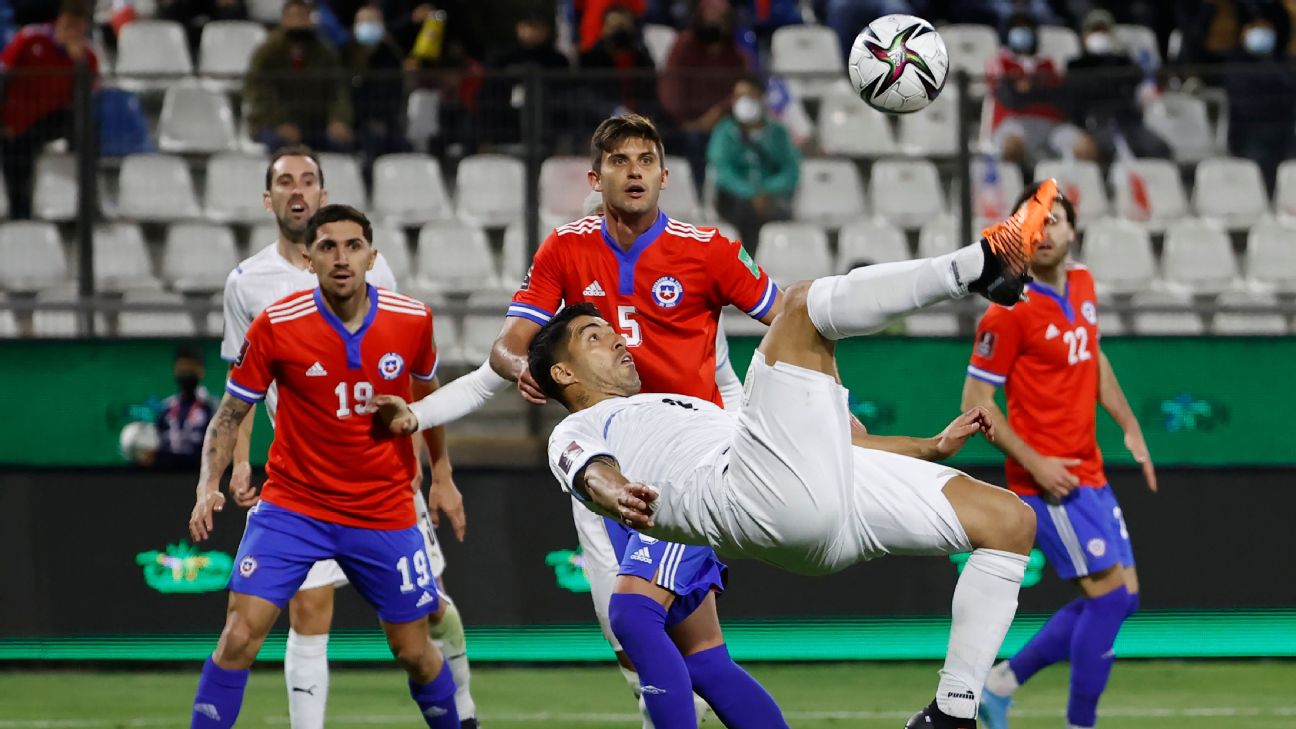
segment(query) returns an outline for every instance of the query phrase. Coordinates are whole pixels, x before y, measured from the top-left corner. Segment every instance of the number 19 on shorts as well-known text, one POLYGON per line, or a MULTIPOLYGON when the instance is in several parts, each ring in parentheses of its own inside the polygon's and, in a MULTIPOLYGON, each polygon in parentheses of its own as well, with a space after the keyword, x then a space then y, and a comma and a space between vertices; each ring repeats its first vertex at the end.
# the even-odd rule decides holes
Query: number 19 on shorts
POLYGON ((429 560, 424 549, 420 548, 411 557, 403 556, 398 560, 395 566, 401 577, 400 589, 402 593, 409 593, 419 589, 426 588, 431 584, 432 578, 429 560), (413 568, 411 573, 411 564, 413 568))

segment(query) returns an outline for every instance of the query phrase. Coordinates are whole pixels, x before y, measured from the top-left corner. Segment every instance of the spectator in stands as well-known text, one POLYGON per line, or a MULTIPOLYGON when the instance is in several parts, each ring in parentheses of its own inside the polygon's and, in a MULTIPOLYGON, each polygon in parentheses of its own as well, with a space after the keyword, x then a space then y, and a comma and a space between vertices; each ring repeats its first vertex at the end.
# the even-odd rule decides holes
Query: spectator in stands
POLYGON ((45 144, 64 138, 74 145, 74 95, 76 80, 74 69, 83 63, 92 76, 97 75, 98 61, 86 38, 91 20, 88 4, 81 0, 63 0, 53 23, 25 26, 0 54, 0 70, 17 73, 5 79, 0 114, 0 153, 9 200, 10 216, 17 220, 31 217, 32 193, 35 161, 45 144))
POLYGON ((197 468, 201 460, 202 446, 206 430, 215 410, 215 403, 201 383, 205 375, 205 366, 201 353, 192 348, 182 347, 175 353, 173 373, 178 392, 164 400, 156 421, 159 446, 152 458, 152 465, 163 468, 197 468))
MULTIPOLYGON (((1054 3, 1049 0, 960 0, 948 3, 949 21, 959 23, 973 23, 989 25, 996 28, 1002 28, 1011 23, 1016 14, 1029 14, 1038 24, 1057 25, 1067 25, 1066 21, 1054 9, 1054 3)), ((1091 5, 1090 0, 1080 0, 1091 5)))
POLYGON ((184 26, 189 37, 191 46, 197 47, 203 25, 210 20, 242 20, 248 17, 243 0, 156 0, 156 16, 161 19, 176 21, 184 26))
POLYGON ((757 78, 746 78, 736 83, 733 90, 732 113, 717 123, 710 137, 707 160, 715 175, 716 207, 720 216, 738 228, 741 237, 750 247, 756 244, 760 227, 767 221, 790 219, 792 209, 792 201, 799 177, 800 155, 785 126, 768 117, 765 107, 763 86, 757 78))
POLYGON ((1229 101, 1228 143, 1231 154, 1255 161, 1260 167, 1270 193, 1274 190, 1278 165, 1285 159, 1296 155, 1296 80, 1283 57, 1284 43, 1274 23, 1266 17, 1261 16, 1253 18, 1243 27, 1240 42, 1241 49, 1231 61, 1246 67, 1237 67, 1226 76, 1225 83, 1229 101))
MULTIPOLYGON (((488 118, 486 132, 491 140, 500 143, 515 143, 521 140, 521 114, 529 100, 526 96, 525 80, 517 76, 530 70, 553 71, 570 69, 570 62, 555 46, 552 17, 542 12, 534 12, 523 15, 516 24, 516 41, 513 47, 499 54, 488 64, 490 68, 508 75, 488 81, 482 113, 488 118)), ((549 141, 566 131, 571 114, 578 112, 578 98, 570 93, 571 86, 551 76, 543 81, 545 120, 544 140, 549 141)))
POLYGON ((1178 60, 1183 63, 1199 64, 1225 61, 1231 57, 1236 49, 1240 31, 1239 4, 1236 0, 1182 0, 1176 3, 1175 11, 1182 36, 1182 41, 1178 60))
POLYGON ((580 56, 580 66, 585 69, 620 72, 614 77, 600 77, 590 83, 595 108, 590 110, 593 117, 600 120, 608 116, 632 112, 653 118, 660 114, 660 105, 656 97, 655 65, 636 23, 635 15, 624 6, 614 5, 606 10, 602 28, 602 35, 593 46, 580 56))
POLYGON ((578 48, 582 54, 587 53, 608 36, 607 23, 613 10, 620 9, 630 16, 631 23, 635 24, 644 14, 647 7, 647 0, 574 0, 574 7, 578 15, 578 48))
POLYGON ((985 103, 990 105, 990 132, 993 145, 1003 159, 1027 166, 1026 177, 1030 177, 1029 168, 1041 159, 1060 156, 1091 160, 1097 158, 1097 149, 1093 140, 1079 128, 1067 122, 1062 76, 1051 59, 1038 53, 1039 35, 1036 20, 1028 14, 1017 14, 1009 21, 1004 38, 1005 44, 987 64, 986 75, 988 87, 985 103))
POLYGON ((287 0, 283 6, 280 27, 271 33, 253 55, 245 81, 244 98, 248 108, 249 125, 255 138, 270 149, 303 143, 317 149, 349 151, 353 142, 351 97, 337 53, 328 46, 316 31, 311 18, 311 5, 305 0, 287 0))
POLYGON ((1171 151, 1167 143, 1143 124, 1142 99, 1150 99, 1155 93, 1155 83, 1144 79, 1142 70, 1119 41, 1114 31, 1114 19, 1107 10, 1097 9, 1087 14, 1082 25, 1082 56, 1069 61, 1066 85, 1069 93, 1072 121, 1086 130, 1095 141, 1103 158, 1110 160, 1118 156, 1123 141, 1135 157, 1152 157, 1169 158, 1171 151))
POLYGON ((355 111, 355 132, 358 148, 365 158, 365 167, 369 168, 375 158, 384 154, 406 151, 405 130, 405 99, 403 74, 404 54, 385 29, 382 12, 377 6, 367 5, 360 8, 355 15, 350 40, 341 49, 342 59, 351 76, 352 106, 355 111))
POLYGON ((659 95, 663 106, 677 128, 670 136, 672 141, 668 146, 679 148, 690 162, 695 181, 700 185, 705 176, 707 142, 713 127, 729 113, 733 85, 748 74, 748 60, 736 44, 733 12, 725 0, 700 0, 691 19, 689 27, 678 36, 669 56, 659 83, 659 95))
POLYGON ((873 20, 884 15, 893 14, 902 14, 926 16, 929 3, 925 0, 825 0, 822 5, 822 16, 825 24, 836 33, 844 60, 848 59, 855 37, 873 20))

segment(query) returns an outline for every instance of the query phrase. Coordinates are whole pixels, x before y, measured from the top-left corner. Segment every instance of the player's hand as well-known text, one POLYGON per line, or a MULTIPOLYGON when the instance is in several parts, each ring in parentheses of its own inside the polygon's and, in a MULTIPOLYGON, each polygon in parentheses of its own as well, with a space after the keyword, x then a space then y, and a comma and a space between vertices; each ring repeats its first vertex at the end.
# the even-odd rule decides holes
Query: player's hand
POLYGON ((987 439, 994 442, 994 431, 988 410, 981 406, 975 406, 953 420, 943 431, 934 437, 935 456, 934 460, 944 460, 958 453, 970 438, 978 432, 983 433, 987 439))
POLYGON ((616 511, 619 521, 629 527, 637 530, 650 528, 654 525, 653 516, 656 510, 654 503, 657 498, 657 491, 642 483, 628 482, 621 487, 617 498, 616 511))
POLYGON ((434 472, 428 495, 429 516, 435 528, 440 528, 440 515, 445 514, 458 542, 463 542, 466 535, 466 516, 462 496, 450 473, 439 475, 434 472))
POLYGON ((251 468, 250 463, 235 463, 232 469, 230 483, 230 490, 237 505, 243 508, 249 508, 259 501, 259 491, 251 485, 251 468))
POLYGON ((542 405, 547 402, 547 398, 528 370, 524 369, 517 374, 517 382, 518 390, 522 397, 529 402, 538 405, 542 405))
POLYGON ((1050 497, 1060 500, 1064 498, 1079 485, 1079 478, 1066 469, 1082 464, 1082 460, 1073 458, 1060 458, 1048 456, 1042 456, 1028 468, 1037 485, 1050 497))
POLYGON ((1156 493, 1158 489, 1156 474, 1148 449, 1141 431, 1136 428, 1126 432, 1124 438, 1124 444, 1134 458, 1141 466, 1145 480, 1150 491, 1156 493))
POLYGON ((200 489, 189 522, 189 532, 195 543, 206 540, 213 529, 213 512, 222 511, 225 501, 225 496, 217 489, 200 489))
POLYGON ((404 399, 398 396, 385 394, 373 397, 373 402, 377 409, 377 420, 390 432, 397 435, 410 435, 418 432, 418 420, 404 399))

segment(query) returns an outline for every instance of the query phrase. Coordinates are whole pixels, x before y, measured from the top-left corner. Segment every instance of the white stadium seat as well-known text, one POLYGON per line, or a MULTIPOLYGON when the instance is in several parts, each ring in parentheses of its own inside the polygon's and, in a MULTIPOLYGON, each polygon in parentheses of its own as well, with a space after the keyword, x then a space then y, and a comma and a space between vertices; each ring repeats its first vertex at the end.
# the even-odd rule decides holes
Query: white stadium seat
POLYGON ((35 167, 32 206, 32 210, 36 218, 61 222, 76 219, 79 196, 76 163, 76 156, 69 154, 45 153, 40 156, 35 167))
POLYGON ((832 227, 837 227, 851 220, 865 217, 865 192, 864 183, 857 168, 847 159, 805 159, 801 166, 800 178, 793 205, 795 219, 832 227))
POLYGON ((119 313, 117 323, 117 335, 123 337, 191 337, 197 334, 192 316, 184 307, 184 298, 179 294, 159 291, 151 292, 127 292, 123 297, 123 305, 128 306, 132 304, 165 305, 173 308, 168 311, 134 311, 124 310, 119 313))
POLYGON ((702 209, 691 167, 686 158, 668 155, 665 161, 666 167, 670 172, 667 186, 661 191, 659 205, 660 209, 670 217, 678 220, 696 222, 702 218, 702 209))
POLYGON ((904 333, 909 336, 930 337, 954 337, 960 335, 960 328, 957 315, 953 312, 943 311, 939 310, 922 310, 908 315, 902 319, 904 333))
MULTIPOLYGON (((982 155, 974 157, 971 161, 972 202, 975 220, 978 228, 982 228, 999 221, 1011 214, 1013 205, 1024 189, 1021 170, 1018 165, 982 155)), ((959 203, 958 198, 954 196, 951 209, 958 209, 959 203)), ((958 191, 956 184, 953 191, 958 191)))
POLYGON ((1269 220, 1261 222, 1251 228, 1248 237, 1246 253, 1246 272, 1249 280, 1265 288, 1271 288, 1283 294, 1296 294, 1296 224, 1269 220))
POLYGON ((862 102, 848 82, 843 81, 833 86, 832 91, 824 97, 818 116, 818 131, 820 147, 825 155, 856 157, 879 157, 894 154, 897 148, 895 137, 888 116, 862 102))
POLYGON ((1102 336, 1122 336, 1129 333, 1122 318, 1113 305, 1113 297, 1105 296, 1100 294, 1097 301, 1098 313, 1098 329, 1102 336))
POLYGON ((276 24, 280 21, 284 0, 247 0, 248 17, 254 21, 265 24, 276 24))
MULTIPOLYGON (((36 309, 33 313, 32 320, 33 334, 38 337, 47 337, 70 338, 78 335, 78 313, 70 309, 40 308, 44 305, 54 304, 55 305, 76 303, 79 299, 74 286, 67 285, 38 293, 35 299, 36 309)), ((105 329, 101 326, 96 326, 101 335, 105 329)))
POLYGON ((211 297, 208 301, 209 310, 203 322, 205 329, 204 335, 211 337, 221 337, 224 331, 223 304, 223 292, 218 292, 211 297))
POLYGON ((1081 42, 1079 36, 1073 29, 1063 26, 1045 25, 1038 28, 1038 48, 1039 54, 1052 60, 1059 71, 1064 73, 1069 61, 1081 55, 1081 42))
POLYGON ((589 190, 587 175, 590 169, 590 161, 588 157, 574 156, 556 156, 544 160, 541 167, 539 189, 540 205, 542 214, 546 219, 561 220, 559 224, 582 218, 584 202, 589 190))
POLYGON ((1226 231, 1209 222, 1188 218, 1171 224, 1167 230, 1161 263, 1164 277, 1167 281, 1184 286, 1195 293, 1213 294, 1222 292, 1236 283, 1238 274, 1236 261, 1226 231))
POLYGON ((161 289, 160 282, 151 274, 152 267, 142 232, 136 223, 118 222, 96 225, 93 232, 93 264, 96 287, 99 291, 120 292, 135 289, 161 289))
POLYGON ((217 291, 222 289, 229 272, 239 263, 234 236, 229 227, 221 224, 192 222, 173 224, 168 230, 162 253, 162 276, 176 291, 187 292, 217 291))
POLYGON ((1038 163, 1034 170, 1034 180, 1040 180, 1051 177, 1057 179, 1059 189, 1072 203, 1076 210, 1077 228, 1084 228, 1088 222, 1109 214, 1110 206, 1100 170, 1096 162, 1084 160, 1045 160, 1038 163))
POLYGON ((1158 275, 1150 238, 1145 227, 1125 220, 1107 218, 1093 221, 1084 234, 1083 247, 1083 258, 1101 291, 1111 293, 1132 293, 1146 289, 1158 275))
POLYGON ((328 194, 330 203, 350 205, 362 210, 367 209, 368 197, 359 165, 353 155, 338 153, 322 153, 320 157, 320 165, 324 178, 324 186, 328 194))
POLYGON ((1239 289, 1223 292, 1217 299, 1218 310, 1211 323, 1211 332, 1217 335, 1240 336, 1282 336, 1288 333, 1288 326, 1285 315, 1275 309, 1279 299, 1271 293, 1260 293, 1239 289), (1236 309, 1246 307, 1272 307, 1275 311, 1237 311, 1236 309))
POLYGON ((1131 162, 1115 162, 1110 169, 1109 176, 1112 188, 1115 192, 1114 203, 1118 215, 1127 219, 1142 223, 1154 231, 1161 231, 1169 224, 1189 214, 1188 203, 1177 165, 1169 160, 1155 159, 1138 159, 1131 162))
POLYGON ((943 25, 938 31, 945 44, 949 57, 949 72, 952 77, 957 70, 966 70, 973 76, 980 76, 984 74, 987 62, 997 53, 999 46, 999 35, 992 26, 977 24, 960 24, 943 25))
POLYGON ((921 258, 929 258, 949 253, 967 244, 963 235, 959 235, 958 230, 959 221, 951 215, 942 215, 931 220, 924 224, 919 232, 917 256, 921 258))
POLYGON ((167 87, 158 125, 158 145, 163 152, 196 153, 212 153, 235 149, 238 145, 233 114, 229 101, 223 92, 207 88, 192 80, 185 80, 167 87))
POLYGON ((899 120, 899 144, 901 152, 909 155, 952 156, 957 153, 958 145, 957 104, 958 90, 947 86, 941 95, 921 112, 902 115, 899 120))
POLYGON ((465 314, 459 340, 459 352, 463 361, 471 365, 480 365, 489 357, 492 346, 500 334, 511 297, 506 292, 483 292, 472 294, 468 300, 469 313, 465 314))
POLYGON ((1274 206, 1278 215, 1288 218, 1296 218, 1296 160, 1288 159, 1279 164, 1277 173, 1276 188, 1274 195, 1274 206))
POLYGON ((649 23, 643 27, 643 39, 655 66, 659 69, 664 68, 677 36, 677 31, 672 26, 649 23))
POLYGON ((400 226, 379 222, 373 224, 373 245, 382 255, 393 272, 399 289, 403 289, 414 280, 416 274, 409 248, 408 239, 404 230, 400 226))
MULTIPOLYGON (((393 154, 379 157, 373 167, 373 206, 378 218, 401 224, 412 225, 453 218, 453 211, 443 178, 439 161, 432 157, 416 154, 393 154)), ((329 183, 327 170, 325 176, 326 189, 329 183)))
POLYGON ((844 56, 835 32, 826 26, 814 25, 787 25, 774 30, 771 42, 771 73, 786 76, 790 87, 803 97, 821 97, 830 91, 844 69, 844 56))
POLYGON ((268 33, 262 24, 250 21, 228 20, 217 20, 204 23, 199 48, 199 68, 206 82, 217 88, 232 90, 241 87, 242 81, 254 52, 265 40, 268 33))
POLYGON ((417 249, 419 287, 433 293, 472 293, 485 290, 496 290, 500 288, 486 235, 482 229, 457 222, 440 222, 425 224, 420 230, 417 249))
POLYGON ((131 155, 124 158, 119 171, 119 187, 118 210, 122 217, 146 221, 171 221, 197 218, 201 215, 189 169, 183 159, 171 155, 157 154, 153 155, 131 155))
POLYGON ((193 71, 193 65, 184 28, 180 23, 166 20, 151 20, 141 19, 125 24, 118 39, 115 71, 118 83, 124 88, 135 91, 154 91, 163 89, 178 78, 191 75, 193 71))
POLYGON ((248 155, 237 153, 225 153, 215 155, 208 159, 206 171, 205 198, 205 213, 207 218, 218 222, 252 224, 264 222, 271 216, 265 209, 261 193, 264 189, 264 177, 269 159, 259 155, 248 155))
POLYGON ((761 227, 759 241, 759 263, 770 276, 780 287, 785 288, 798 281, 815 279, 834 273, 826 233, 818 226, 804 223, 770 222, 761 227))
POLYGON ((906 229, 916 229, 932 218, 945 213, 945 197, 941 189, 938 170, 932 161, 924 159, 906 160, 881 160, 874 163, 868 188, 871 195, 871 208, 875 215, 885 218, 906 229))
POLYGON ((525 167, 522 160, 512 156, 495 154, 479 154, 466 157, 459 164, 456 174, 456 205, 459 216, 464 221, 483 226, 504 226, 523 216, 525 197, 525 167))
POLYGON ((268 220, 253 226, 249 233, 247 241, 247 249, 250 254, 254 254, 268 245, 275 243, 279 234, 277 224, 272 220, 268 220))
POLYGON ((1258 165, 1250 159, 1238 158, 1210 158, 1202 161, 1196 166, 1193 195, 1193 206, 1199 216, 1217 220, 1230 228, 1247 228, 1269 212, 1267 191, 1258 165))
POLYGON ((0 293, 0 338, 10 338, 17 337, 19 333, 17 322, 14 312, 4 307, 8 302, 6 294, 0 293))
MULTIPOLYGON (((527 254, 528 241, 526 240, 524 223, 520 221, 509 225, 506 229, 504 234, 502 256, 500 270, 502 282, 506 286, 516 286, 520 285, 529 267, 530 259, 527 254)), ((551 231, 542 226, 538 232, 537 245, 542 244, 547 236, 551 231)))
POLYGON ((1134 334, 1142 336, 1197 336, 1205 333, 1205 328, 1200 316, 1189 309, 1191 305, 1191 296, 1185 292, 1152 290, 1135 294, 1131 302, 1134 312, 1131 329, 1134 334), (1176 310, 1156 312, 1138 310, 1146 307, 1169 307, 1176 310))
POLYGON ((838 250, 835 269, 839 274, 859 266, 907 260, 911 258, 904 232, 883 219, 874 218, 866 220, 854 221, 843 226, 839 233, 838 250))
POLYGON ((1160 66, 1161 58, 1158 41, 1155 33, 1149 26, 1132 24, 1117 24, 1113 29, 1118 42, 1128 53, 1131 58, 1142 63, 1144 54, 1153 66, 1160 66))
POLYGON ((67 283, 69 276, 68 265, 63 247, 57 228, 51 223, 31 221, 13 221, 0 224, 0 257, 5 263, 0 269, 0 288, 12 291, 36 291, 67 283))
POLYGON ((1171 147, 1175 160, 1181 162, 1196 162, 1216 154, 1216 144, 1209 120, 1205 100, 1184 93, 1168 92, 1151 102, 1144 113, 1144 122, 1148 128, 1159 135, 1171 147))

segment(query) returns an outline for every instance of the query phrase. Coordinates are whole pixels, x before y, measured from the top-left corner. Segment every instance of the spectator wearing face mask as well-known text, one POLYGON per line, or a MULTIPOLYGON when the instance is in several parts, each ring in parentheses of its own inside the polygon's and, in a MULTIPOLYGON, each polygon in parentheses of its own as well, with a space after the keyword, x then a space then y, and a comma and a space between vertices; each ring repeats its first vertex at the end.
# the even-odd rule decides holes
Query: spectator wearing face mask
POLYGON ((800 155, 785 126, 768 117, 765 109, 763 87, 757 78, 744 78, 734 85, 732 99, 732 112, 715 125, 709 142, 707 160, 715 175, 716 207, 720 216, 738 228, 741 238, 751 247, 757 243, 760 227, 767 221, 790 219, 793 197, 799 178, 800 155))
MULTIPOLYGON (((165 400, 155 422, 160 444, 150 460, 154 466, 165 468, 197 468, 200 462, 204 436, 209 423, 215 412, 215 404, 206 389, 200 384, 205 375, 205 366, 200 353, 190 348, 182 348, 177 351, 172 369, 178 392, 165 400)), ((147 463, 150 459, 146 457, 142 460, 147 463)))
POLYGON ((1232 155, 1254 160, 1259 165, 1271 194, 1275 185, 1277 169, 1282 160, 1296 155, 1296 142, 1293 131, 1296 127, 1296 78, 1290 70, 1282 53, 1286 40, 1280 33, 1274 21, 1266 17, 1256 17, 1243 25, 1239 43, 1240 49, 1231 60, 1239 65, 1224 78, 1229 101, 1228 147, 1232 155))
POLYGON ((355 128, 356 145, 365 160, 365 168, 370 167, 374 159, 383 154, 407 151, 404 131, 405 99, 402 71, 404 54, 385 29, 383 16, 378 6, 362 6, 355 14, 350 41, 341 48, 342 60, 350 74, 352 107, 355 111, 355 128))
POLYGON ((1097 158, 1097 147, 1088 135, 1067 120, 1062 75, 1052 60, 1038 53, 1039 36, 1037 23, 1031 15, 1017 14, 1009 20, 1004 37, 1005 44, 987 64, 986 75, 988 87, 985 103, 990 105, 990 133, 993 146, 1003 159, 1030 167, 1041 159, 1063 157, 1092 160, 1097 158))
POLYGON ((616 73, 612 76, 601 75, 590 84, 596 108, 594 116, 600 118, 627 113, 637 113, 651 118, 660 115, 660 106, 656 97, 655 65, 630 10, 621 6, 613 6, 606 11, 601 36, 591 48, 580 56, 580 68, 616 73))
POLYGON ((619 9, 629 14, 632 22, 637 22, 644 14, 648 4, 647 0, 573 0, 573 5, 578 17, 578 47, 582 54, 587 53, 607 37, 606 24, 612 11, 619 9))

